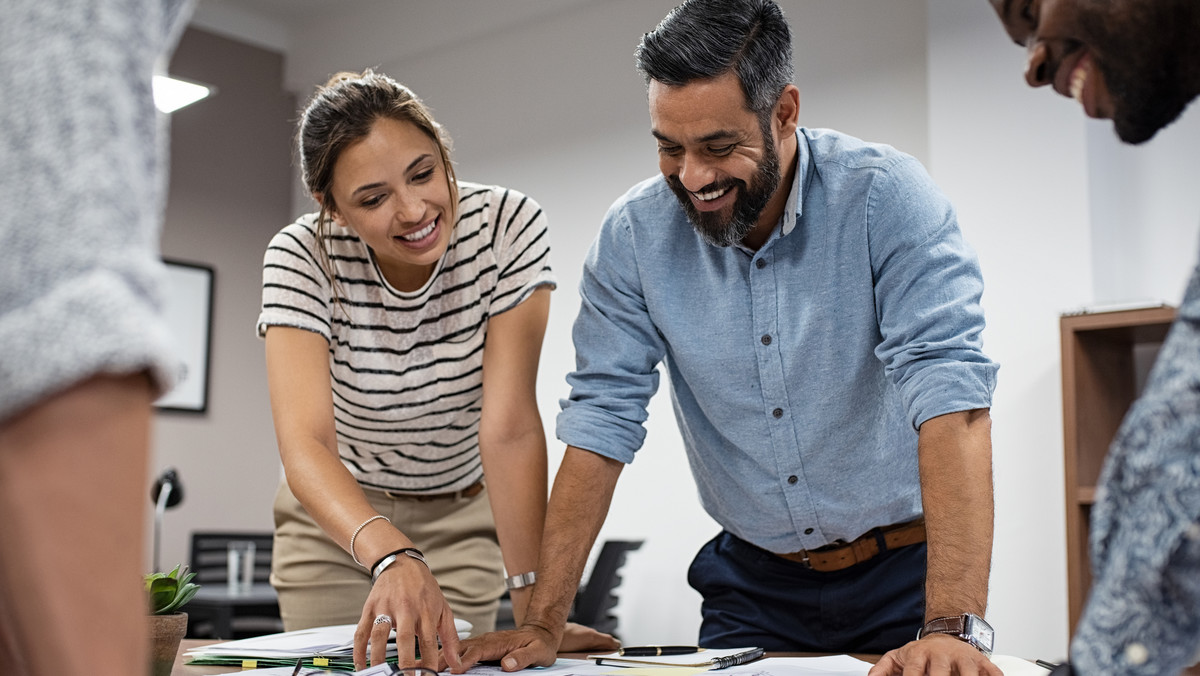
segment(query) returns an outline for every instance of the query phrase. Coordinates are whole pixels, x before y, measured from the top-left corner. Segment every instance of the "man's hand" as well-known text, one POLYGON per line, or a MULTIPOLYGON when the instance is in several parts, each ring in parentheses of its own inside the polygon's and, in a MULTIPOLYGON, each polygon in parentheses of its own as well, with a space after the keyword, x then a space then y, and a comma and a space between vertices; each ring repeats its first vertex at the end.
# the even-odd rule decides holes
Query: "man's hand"
POLYGON ((586 626, 568 622, 565 626, 564 632, 558 652, 572 653, 577 652, 610 652, 620 648, 620 642, 610 635, 586 626))
MULTIPOLYGON (((489 633, 460 643, 461 670, 451 663, 452 672, 459 673, 481 661, 500 660, 502 671, 511 672, 531 666, 548 666, 554 663, 561 643, 566 650, 610 649, 618 645, 612 637, 566 622, 571 602, 577 593, 580 578, 591 546, 604 521, 623 463, 586 450, 568 446, 557 474, 547 510, 537 581, 524 612, 520 629, 489 633)), ((514 596, 514 614, 519 612, 514 596)))
MULTIPOLYGON (((555 661, 557 652, 613 651, 620 647, 620 642, 610 635, 576 623, 566 623, 559 647, 554 646, 559 642, 552 634, 537 626, 527 625, 516 630, 492 632, 466 640, 461 643, 460 659, 463 672, 480 661, 499 660, 504 671, 514 671, 531 666, 549 666, 555 661)), ((463 673, 452 668, 453 673, 463 673)))
POLYGON ((555 662, 559 639, 543 628, 531 625, 526 625, 516 630, 490 632, 483 635, 465 640, 460 643, 460 653, 461 671, 451 668, 452 673, 463 673, 467 669, 481 661, 490 660, 500 660, 502 671, 509 672, 516 671, 531 666, 549 666, 555 662))
POLYGON ((887 652, 869 672, 867 676, 953 676, 1003 676, 1003 672, 996 666, 979 650, 959 639, 943 634, 931 634, 922 639, 913 641, 900 648, 887 652))

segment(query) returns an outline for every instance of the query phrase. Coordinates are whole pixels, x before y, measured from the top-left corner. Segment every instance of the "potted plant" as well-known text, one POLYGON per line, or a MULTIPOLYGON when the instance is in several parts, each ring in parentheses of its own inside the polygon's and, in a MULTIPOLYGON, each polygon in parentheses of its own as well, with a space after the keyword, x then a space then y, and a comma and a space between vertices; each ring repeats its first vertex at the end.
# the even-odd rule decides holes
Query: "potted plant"
POLYGON ((196 576, 181 564, 176 566, 170 573, 155 572, 145 575, 145 587, 149 598, 151 649, 151 672, 153 676, 169 676, 173 667, 181 641, 187 630, 187 614, 179 610, 196 594, 200 586, 190 581, 196 576))

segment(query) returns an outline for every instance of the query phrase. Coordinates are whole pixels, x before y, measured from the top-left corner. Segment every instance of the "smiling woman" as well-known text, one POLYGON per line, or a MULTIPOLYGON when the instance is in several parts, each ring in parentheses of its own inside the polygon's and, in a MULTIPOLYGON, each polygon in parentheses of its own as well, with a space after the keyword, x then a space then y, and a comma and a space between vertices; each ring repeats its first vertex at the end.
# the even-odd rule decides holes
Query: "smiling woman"
POLYGON ((351 230, 370 248, 386 280, 400 291, 415 292, 427 281, 449 243, 455 211, 453 199, 457 191, 451 183, 437 143, 413 124, 386 118, 376 121, 367 136, 347 146, 337 162, 330 191, 321 197, 321 203, 329 202, 328 211, 333 222, 339 227, 351 230))
MULTIPOLYGON (((546 446, 535 396, 536 373, 554 280, 550 268, 546 218, 535 201, 511 189, 457 181, 442 131, 412 92, 388 77, 369 72, 338 75, 312 98, 301 120, 299 137, 305 184, 322 208, 279 231, 266 252, 259 333, 266 341, 268 378, 279 448, 286 475, 275 502, 276 535, 272 577, 287 630, 356 622, 355 662, 364 667, 368 638, 382 639, 389 631, 418 636, 423 665, 437 668, 439 639, 452 666, 457 663, 455 617, 469 621, 477 634, 493 628, 507 570, 520 580, 537 568, 546 497, 546 446)), ((609 637, 579 627, 580 649, 615 646, 609 637)), ((530 586, 512 585, 515 617, 522 618, 530 586)), ((413 641, 399 641, 401 664, 414 664, 413 641)), ((371 643, 371 662, 383 659, 383 639, 371 643)))

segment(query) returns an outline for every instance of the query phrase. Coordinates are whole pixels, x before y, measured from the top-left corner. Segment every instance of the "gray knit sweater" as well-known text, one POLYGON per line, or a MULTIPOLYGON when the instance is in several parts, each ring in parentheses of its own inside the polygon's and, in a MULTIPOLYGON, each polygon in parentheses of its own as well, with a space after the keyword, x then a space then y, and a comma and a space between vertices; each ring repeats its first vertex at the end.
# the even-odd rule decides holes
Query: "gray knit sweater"
POLYGON ((178 38, 190 0, 7 0, 0 24, 0 181, 7 203, 0 211, 0 422, 48 396, 97 373, 149 372, 160 392, 171 384, 176 363, 161 315, 163 272, 158 248, 165 186, 165 126, 152 105, 151 75, 178 38))

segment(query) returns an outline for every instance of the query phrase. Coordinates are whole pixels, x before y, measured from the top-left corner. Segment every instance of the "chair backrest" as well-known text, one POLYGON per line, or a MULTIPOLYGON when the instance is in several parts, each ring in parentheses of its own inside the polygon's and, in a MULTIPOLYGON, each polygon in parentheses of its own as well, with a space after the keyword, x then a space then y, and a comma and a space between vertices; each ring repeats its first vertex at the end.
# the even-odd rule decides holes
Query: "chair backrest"
POLYGON ((614 591, 621 581, 619 571, 625 562, 627 552, 639 549, 643 545, 644 540, 628 541, 610 540, 604 542, 586 584, 577 593, 571 621, 611 634, 616 634, 617 618, 609 612, 617 605, 618 601, 614 591))
POLYGON ((228 581, 228 544, 232 541, 250 541, 255 543, 255 561, 253 581, 257 583, 268 583, 271 565, 273 538, 273 532, 210 532, 196 531, 191 534, 190 569, 196 573, 195 583, 224 583, 228 581))

